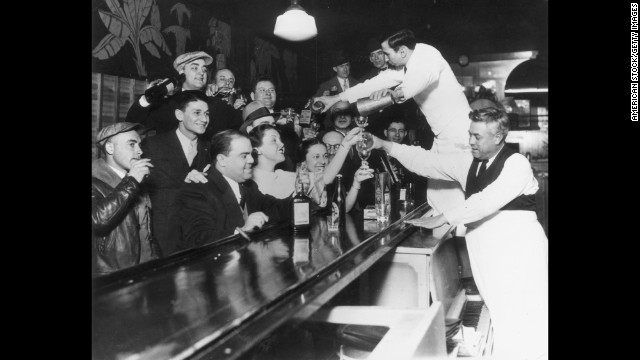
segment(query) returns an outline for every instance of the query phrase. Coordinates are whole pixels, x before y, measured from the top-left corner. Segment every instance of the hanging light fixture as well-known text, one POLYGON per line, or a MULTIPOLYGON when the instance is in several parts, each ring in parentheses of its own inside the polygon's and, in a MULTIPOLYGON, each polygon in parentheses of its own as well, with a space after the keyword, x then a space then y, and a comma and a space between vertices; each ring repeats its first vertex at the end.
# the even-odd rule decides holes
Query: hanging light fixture
POLYGON ((291 6, 287 8, 284 14, 278 16, 274 28, 274 35, 289 41, 302 41, 310 39, 317 35, 317 30, 314 17, 308 15, 304 9, 298 4, 299 0, 291 0, 291 6))

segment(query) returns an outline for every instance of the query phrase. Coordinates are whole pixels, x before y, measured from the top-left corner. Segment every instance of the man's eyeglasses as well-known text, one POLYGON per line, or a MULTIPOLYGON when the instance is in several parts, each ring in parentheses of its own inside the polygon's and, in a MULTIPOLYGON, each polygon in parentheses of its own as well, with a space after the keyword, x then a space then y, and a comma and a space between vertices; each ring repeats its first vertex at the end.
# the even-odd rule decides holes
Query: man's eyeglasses
POLYGON ((329 150, 333 150, 337 151, 339 148, 341 144, 337 144, 333 145, 330 144, 326 144, 326 147, 329 152, 329 150))
POLYGON ((389 130, 388 128, 388 133, 392 135, 395 135, 397 133, 399 135, 403 135, 407 132, 403 129, 399 129, 391 128, 389 130))
POLYGON ((372 59, 382 57, 384 57, 384 52, 380 51, 375 51, 377 52, 370 53, 369 58, 372 59))
POLYGON ((261 95, 264 95, 268 93, 271 94, 275 94, 276 92, 276 90, 274 89, 258 89, 256 92, 261 95))

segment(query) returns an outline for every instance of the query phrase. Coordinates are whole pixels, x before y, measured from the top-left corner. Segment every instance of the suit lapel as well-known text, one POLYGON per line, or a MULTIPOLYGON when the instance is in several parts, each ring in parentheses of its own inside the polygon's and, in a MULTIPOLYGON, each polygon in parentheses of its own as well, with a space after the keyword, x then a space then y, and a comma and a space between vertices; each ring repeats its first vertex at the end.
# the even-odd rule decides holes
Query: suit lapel
POLYGON ((197 148, 198 146, 198 151, 196 156, 193 161, 191 169, 195 169, 199 171, 202 171, 206 165, 211 163, 210 159, 208 155, 209 151, 209 143, 199 138, 197 148))
POLYGON ((188 161, 185 155, 177 135, 173 130, 169 139, 168 146, 168 150, 171 155, 175 159, 175 163, 180 169, 181 173, 189 173, 189 166, 188 161))
POLYGON ((216 168, 210 168, 208 177, 210 184, 216 187, 218 191, 221 195, 223 206, 226 210, 231 223, 235 224, 236 223, 244 224, 244 221, 242 213, 235 195, 228 182, 216 168))

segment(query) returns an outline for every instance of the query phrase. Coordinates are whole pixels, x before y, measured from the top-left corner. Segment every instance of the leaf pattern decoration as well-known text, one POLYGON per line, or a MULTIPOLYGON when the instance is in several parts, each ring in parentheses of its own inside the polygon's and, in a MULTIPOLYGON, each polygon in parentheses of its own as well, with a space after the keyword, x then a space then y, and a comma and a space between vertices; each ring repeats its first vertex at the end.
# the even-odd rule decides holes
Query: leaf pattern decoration
POLYGON ((93 56, 101 60, 104 60, 114 55, 120 50, 124 43, 121 38, 117 37, 112 34, 107 34, 100 42, 92 52, 93 56))
POLYGON ((157 5, 154 0, 154 3, 151 12, 151 16, 150 20, 152 25, 153 26, 159 31, 161 31, 161 25, 160 14, 159 9, 157 5))
POLYGON ((118 0, 105 0, 105 1, 107 4, 112 13, 122 18, 124 18, 124 14, 117 1, 118 0))
POLYGON ((139 1, 129 0, 124 0, 123 6, 124 8, 124 15, 126 18, 128 23, 131 25, 133 29, 139 29, 139 25, 137 21, 138 15, 137 17, 138 8, 137 10, 138 5, 137 2, 139 1))
POLYGON ((113 35, 118 37, 124 40, 132 33, 128 26, 124 23, 122 19, 116 15, 99 10, 99 15, 105 26, 113 35))
POLYGON ((151 26, 147 26, 142 29, 140 36, 140 40, 150 53, 157 58, 160 58, 160 55, 156 47, 156 46, 163 50, 167 55, 171 56, 172 54, 162 36, 155 27, 151 26))
POLYGON ((183 4, 181 3, 177 3, 170 9, 170 13, 176 12, 176 13, 178 20, 179 25, 182 26, 184 15, 185 17, 185 14, 190 21, 191 13, 189 9, 183 4))
POLYGON ((124 0, 127 1, 136 2, 138 3, 137 22, 137 28, 141 27, 145 19, 149 13, 153 4, 153 0, 124 0))

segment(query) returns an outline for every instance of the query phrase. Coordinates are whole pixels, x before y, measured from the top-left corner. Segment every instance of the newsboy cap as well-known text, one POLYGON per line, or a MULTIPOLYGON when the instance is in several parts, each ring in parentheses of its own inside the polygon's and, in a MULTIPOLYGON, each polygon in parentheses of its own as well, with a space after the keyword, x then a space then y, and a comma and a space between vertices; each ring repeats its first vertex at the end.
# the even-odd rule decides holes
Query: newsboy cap
POLYGON ((142 125, 138 123, 124 122, 118 122, 113 124, 112 124, 105 127, 100 130, 96 138, 96 144, 100 146, 104 145, 106 140, 120 133, 126 132, 141 127, 142 125))
POLYGON ((208 54, 202 51, 194 51, 196 52, 191 52, 180 55, 173 61, 173 66, 178 72, 187 64, 198 59, 204 59, 205 65, 209 65, 213 62, 213 58, 208 54))

